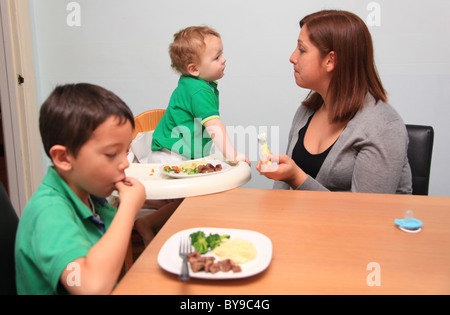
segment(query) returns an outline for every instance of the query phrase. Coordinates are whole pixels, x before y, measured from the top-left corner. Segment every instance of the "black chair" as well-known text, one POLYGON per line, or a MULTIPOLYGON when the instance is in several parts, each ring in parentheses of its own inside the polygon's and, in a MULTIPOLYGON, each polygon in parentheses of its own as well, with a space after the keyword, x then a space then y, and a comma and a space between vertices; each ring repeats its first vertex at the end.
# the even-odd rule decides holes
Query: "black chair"
POLYGON ((428 195, 430 173, 434 136, 434 131, 431 126, 413 125, 406 125, 409 137, 409 145, 407 154, 412 173, 412 195, 428 195))
POLYGON ((0 264, 0 295, 13 295, 17 294, 15 280, 15 269, 14 250, 16 233, 19 220, 2 183, 0 181, 0 249, 1 253, 0 264))

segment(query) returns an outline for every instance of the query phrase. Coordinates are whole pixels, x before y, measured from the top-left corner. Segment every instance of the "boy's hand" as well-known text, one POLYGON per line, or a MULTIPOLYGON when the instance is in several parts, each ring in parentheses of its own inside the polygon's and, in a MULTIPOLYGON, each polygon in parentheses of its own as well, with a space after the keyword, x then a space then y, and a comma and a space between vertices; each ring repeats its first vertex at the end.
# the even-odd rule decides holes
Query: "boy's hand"
POLYGON ((115 186, 118 191, 121 205, 126 205, 126 209, 132 209, 137 214, 142 207, 146 199, 145 187, 135 178, 128 177, 121 181, 116 183, 115 186))

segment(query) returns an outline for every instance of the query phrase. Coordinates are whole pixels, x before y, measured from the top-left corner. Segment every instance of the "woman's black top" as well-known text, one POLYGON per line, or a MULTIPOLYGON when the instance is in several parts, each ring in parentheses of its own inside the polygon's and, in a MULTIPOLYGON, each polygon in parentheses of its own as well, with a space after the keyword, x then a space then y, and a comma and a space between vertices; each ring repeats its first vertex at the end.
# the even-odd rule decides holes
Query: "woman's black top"
POLYGON ((314 114, 308 120, 305 126, 299 130, 299 135, 298 140, 293 150, 292 154, 292 158, 299 167, 307 174, 315 179, 323 163, 334 144, 330 146, 327 150, 319 154, 312 154, 307 151, 304 145, 304 139, 306 131, 314 114))

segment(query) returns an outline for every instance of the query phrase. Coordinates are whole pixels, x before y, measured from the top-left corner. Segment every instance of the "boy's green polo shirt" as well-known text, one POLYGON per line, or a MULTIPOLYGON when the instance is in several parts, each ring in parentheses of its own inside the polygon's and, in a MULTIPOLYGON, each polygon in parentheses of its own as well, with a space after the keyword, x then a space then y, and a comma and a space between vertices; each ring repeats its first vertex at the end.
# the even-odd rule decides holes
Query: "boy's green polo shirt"
MULTIPOLYGON (((20 220, 16 238, 15 258, 16 268, 16 281, 18 294, 63 294, 67 292, 60 282, 60 276, 69 263, 81 257, 85 257, 92 246, 102 237, 103 233, 92 219, 93 215, 91 211, 77 196, 53 168, 49 167, 48 172, 42 183, 25 208, 20 220)), ((96 210, 104 224, 107 230, 110 225, 116 212, 116 208, 112 207, 108 203, 94 197, 92 199, 96 210)), ((76 268, 70 269, 75 272, 76 268)))
POLYGON ((205 131, 204 123, 210 119, 219 118, 219 93, 216 82, 207 82, 199 78, 186 75, 180 77, 177 88, 173 92, 168 106, 164 115, 153 133, 152 150, 155 151, 165 148, 179 153, 190 159, 200 158, 210 154, 212 143, 211 139, 207 131, 205 131))

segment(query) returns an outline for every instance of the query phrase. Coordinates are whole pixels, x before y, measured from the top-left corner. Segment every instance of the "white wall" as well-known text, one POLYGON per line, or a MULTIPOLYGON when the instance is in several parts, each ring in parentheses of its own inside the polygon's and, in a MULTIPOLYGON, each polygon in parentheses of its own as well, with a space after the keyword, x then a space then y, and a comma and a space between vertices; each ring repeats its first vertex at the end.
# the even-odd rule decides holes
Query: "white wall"
MULTIPOLYGON (((292 115, 308 92, 295 85, 291 63, 287 60, 295 48, 299 30, 298 21, 307 14, 323 9, 342 9, 354 12, 370 24, 381 23, 369 27, 374 40, 377 65, 391 104, 400 112, 406 123, 429 124, 435 128, 435 140, 430 190, 431 195, 450 196, 447 185, 450 169, 446 157, 449 153, 450 125, 448 121, 450 114, 450 62, 450 1, 444 0, 417 1, 395 0, 366 1, 362 0, 317 1, 295 0, 229 0, 225 1, 205 0, 77 0, 29 0, 33 26, 38 95, 40 105, 57 84, 87 82, 101 85, 115 92, 128 104, 135 114, 154 108, 165 108, 179 76, 171 69, 168 48, 175 32, 187 26, 205 24, 213 27, 222 35, 227 66, 225 77, 219 81, 221 116, 224 124, 237 128, 241 126, 239 142, 246 132, 246 153, 251 155, 257 150, 256 139, 251 134, 263 127, 268 127, 271 149, 276 152, 285 152, 292 115), (75 9, 67 10, 67 5, 73 1, 80 6, 80 26, 69 26, 67 20, 74 22, 75 9)), ((272 183, 254 171, 252 180, 245 187, 270 188, 272 183)))

